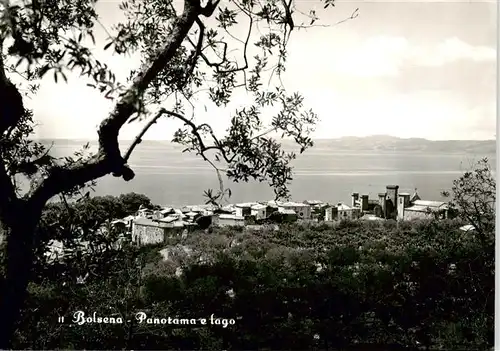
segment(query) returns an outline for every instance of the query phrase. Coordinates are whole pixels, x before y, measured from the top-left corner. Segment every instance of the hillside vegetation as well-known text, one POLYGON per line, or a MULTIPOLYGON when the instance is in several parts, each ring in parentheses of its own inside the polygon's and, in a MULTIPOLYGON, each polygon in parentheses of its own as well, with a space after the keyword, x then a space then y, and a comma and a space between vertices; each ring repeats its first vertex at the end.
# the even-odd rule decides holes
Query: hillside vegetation
POLYGON ((494 244, 482 244, 470 233, 461 232, 458 222, 419 221, 401 224, 362 222, 344 222, 336 228, 290 226, 275 230, 256 232, 221 230, 208 234, 201 231, 185 239, 177 238, 164 245, 140 249, 133 248, 105 255, 95 265, 95 272, 81 285, 74 279, 88 263, 80 257, 80 265, 66 266, 65 272, 32 285, 26 314, 17 347, 50 348, 67 348, 208 349, 336 349, 365 344, 393 347, 429 347, 433 349, 483 349, 493 344, 494 269, 494 244), (154 317, 209 318, 213 314, 220 318, 233 319, 235 323, 224 328, 220 325, 189 326, 128 323, 117 325, 59 325, 57 315, 71 316, 71 310, 107 316, 114 315, 133 320, 135 313, 142 311, 154 317), (168 261, 160 254, 168 246, 171 250, 168 261), (46 330, 43 336, 33 330, 46 330))
POLYGON ((70 204, 55 204, 46 208, 39 226, 45 245, 50 238, 62 240, 70 251, 59 260, 46 260, 43 251, 37 253, 28 295, 13 347, 21 349, 180 349, 236 350, 263 349, 371 350, 410 349, 435 350, 484 350, 493 347, 494 331, 494 249, 496 184, 487 159, 483 159, 472 169, 453 182, 449 205, 458 214, 455 220, 383 221, 338 222, 336 226, 291 224, 278 227, 262 227, 258 230, 218 228, 173 237, 158 246, 138 247, 126 239, 121 246, 111 245, 120 233, 112 229, 106 233, 98 231, 102 223, 119 216, 132 213, 142 206, 152 206, 148 198, 139 194, 126 194, 119 197, 97 197, 70 204), (91 322, 79 324, 73 319, 76 311, 82 311, 91 322), (80 239, 90 242, 91 250, 83 250, 77 245, 80 239), (103 318, 114 318, 115 324, 101 323, 103 318), (471 231, 463 231, 463 224, 473 226, 471 231))

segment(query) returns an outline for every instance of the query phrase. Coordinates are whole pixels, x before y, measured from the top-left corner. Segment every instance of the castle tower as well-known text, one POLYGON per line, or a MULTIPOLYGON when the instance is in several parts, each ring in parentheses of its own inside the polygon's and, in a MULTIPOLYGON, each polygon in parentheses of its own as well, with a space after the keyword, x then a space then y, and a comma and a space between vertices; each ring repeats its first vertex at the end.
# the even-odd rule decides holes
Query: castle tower
POLYGON ((369 196, 368 194, 364 194, 362 195, 361 196, 361 210, 363 211, 367 211, 368 209, 368 204, 369 196))
POLYGON ((399 220, 403 220, 404 218, 405 208, 409 206, 410 202, 410 194, 408 193, 400 193, 398 197, 397 210, 397 219, 399 220))
POLYGON ((398 193, 399 186, 397 185, 387 185, 386 190, 387 195, 386 208, 386 212, 387 216, 386 218, 396 219, 397 215, 398 193))
POLYGON ((411 202, 413 203, 414 201, 421 200, 421 199, 418 194, 417 192, 417 188, 415 188, 415 191, 413 195, 411 196, 410 201, 411 202))
POLYGON ((357 207, 357 202, 359 199, 359 193, 355 192, 351 194, 352 198, 352 207, 357 207))
POLYGON ((382 217, 385 218, 386 216, 386 193, 379 193, 378 196, 378 202, 380 206, 382 209, 382 217))

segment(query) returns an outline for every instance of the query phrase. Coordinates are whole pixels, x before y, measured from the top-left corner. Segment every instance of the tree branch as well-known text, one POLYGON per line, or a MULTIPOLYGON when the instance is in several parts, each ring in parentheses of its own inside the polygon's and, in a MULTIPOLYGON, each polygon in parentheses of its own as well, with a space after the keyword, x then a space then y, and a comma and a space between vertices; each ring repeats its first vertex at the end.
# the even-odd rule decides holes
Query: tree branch
POLYGON ((204 47, 203 49, 202 45, 204 37, 205 27, 202 21, 198 18, 196 22, 200 29, 200 34, 198 39, 198 43, 196 45, 188 36, 188 40, 195 49, 193 56, 194 58, 201 57, 206 64, 210 67, 215 67, 218 72, 219 66, 223 64, 225 61, 227 50, 227 43, 221 43, 224 45, 223 56, 220 62, 211 62, 203 52, 204 47))
POLYGON ((251 138, 250 140, 255 140, 265 136, 272 132, 277 131, 277 127, 272 127, 274 128, 271 128, 251 138))
POLYGON ((199 56, 202 55, 203 43, 205 31, 205 27, 199 18, 195 20, 201 30, 199 35, 197 44, 195 45, 191 39, 187 37, 188 41, 195 47, 195 49, 190 56, 187 61, 187 65, 185 73, 185 82, 187 82, 189 78, 192 74, 196 66, 199 56))
MULTIPOLYGON (((8 220, 13 218, 10 214, 16 207, 18 200, 16 193, 16 188, 8 174, 3 158, 3 155, 0 154, 0 192, 3 196, 0 196, 0 219, 3 221, 8 220)), ((3 57, 3 43, 5 38, 2 36, 0 39, 0 97, 1 105, 6 104, 8 96, 5 93, 12 84, 6 75, 3 57)), ((3 133, 9 128, 9 124, 5 119, 5 108, 2 106, 0 109, 0 139, 3 133)), ((9 6, 9 1, 1 1, 6 8, 9 6)))
MULTIPOLYGON (((207 124, 197 125, 192 121, 180 114, 175 112, 164 109, 162 109, 145 127, 139 136, 142 136, 150 125, 151 125, 163 114, 167 114, 178 119, 182 121, 191 128, 192 134, 196 137, 199 147, 198 154, 208 163, 213 167, 216 172, 219 184, 219 188, 220 192, 219 196, 223 197, 225 192, 224 188, 224 184, 221 172, 223 170, 215 165, 213 161, 208 158, 204 153, 210 150, 216 150, 220 151, 222 155, 226 162, 231 162, 223 148, 222 144, 221 144, 212 131, 210 133, 214 141, 215 145, 206 146, 200 133, 199 132, 200 128, 205 127, 211 127, 207 124)), ((131 145, 138 145, 135 142, 131 145)))
POLYGON ((134 178, 134 173, 125 163, 119 149, 118 136, 121 128, 133 114, 137 112, 136 104, 155 77, 166 67, 188 34, 190 29, 203 9, 196 5, 196 0, 185 0, 183 13, 176 19, 176 23, 172 32, 165 44, 151 64, 137 75, 128 89, 109 116, 102 121, 98 130, 99 149, 97 154, 85 161, 65 167, 54 167, 50 170, 49 174, 33 193, 30 199, 42 207, 48 199, 60 192, 69 190, 78 185, 82 185, 89 181, 99 178, 110 173, 116 176, 122 176, 126 181, 134 178))
POLYGON ((333 27, 341 24, 350 20, 352 20, 356 19, 359 15, 359 8, 356 8, 351 14, 350 16, 333 24, 317 24, 303 25, 305 24, 299 25, 294 26, 299 29, 304 29, 316 27, 333 27))
MULTIPOLYGON (((24 113, 23 99, 19 91, 6 75, 5 68, 5 64, 3 60, 3 47, 4 37, 0 37, 0 102, 1 100, 0 109, 0 136, 10 128, 14 127, 21 118, 24 113)), ((5 11, 8 11, 9 2, 4 0, 5 11)), ((9 13, 7 16, 11 16, 9 13)))
POLYGON ((164 113, 181 120, 188 126, 191 128, 191 133, 195 136, 199 146, 198 154, 202 156, 203 160, 208 162, 212 164, 216 168, 210 160, 206 157, 205 152, 211 150, 215 150, 220 151, 225 161, 229 163, 232 161, 227 155, 223 147, 222 143, 218 140, 208 124, 205 123, 200 125, 197 125, 192 121, 180 114, 172 111, 167 110, 163 110, 164 113), (206 127, 210 129, 210 134, 214 142, 214 145, 206 146, 201 135, 199 131, 202 127, 206 127))
POLYGON ((253 19, 252 14, 248 12, 240 6, 235 2, 235 4, 242 12, 246 14, 249 19, 249 26, 246 38, 244 43, 243 54, 244 61, 245 63, 243 67, 238 67, 234 69, 230 70, 223 71, 222 73, 230 73, 235 72, 244 71, 249 67, 248 62, 247 54, 249 41, 250 39, 253 27, 253 19))
POLYGON ((15 214, 18 200, 15 187, 7 173, 2 157, 0 157, 0 192, 3 196, 0 196, 0 226, 2 221, 7 221, 11 219, 13 220, 16 216, 15 214))
POLYGON ((133 142, 128 149, 124 157, 123 158, 125 162, 127 162, 131 155, 135 147, 142 142, 142 138, 152 125, 156 123, 159 118, 164 114, 165 114, 165 110, 162 109, 147 123, 141 131, 136 137, 133 142))
POLYGON ((198 142, 200 148, 199 152, 206 161, 206 158, 203 153, 212 148, 214 147, 206 147, 202 138, 199 132, 200 126, 198 126, 192 121, 188 119, 182 115, 178 113, 164 109, 163 110, 162 108, 161 113, 167 114, 180 120, 190 127, 191 127, 193 135, 195 136, 198 142))
POLYGON ((200 19, 196 19, 196 23, 200 28, 200 35, 199 40, 197 45, 189 38, 188 39, 192 46, 196 48, 196 53, 195 57, 198 56, 202 58, 205 63, 210 67, 215 68, 217 72, 226 74, 235 72, 244 71, 249 67, 248 62, 247 54, 249 41, 251 36, 253 25, 253 19, 251 15, 242 9, 236 3, 236 6, 242 10, 249 18, 249 27, 245 41, 244 40, 243 56, 245 64, 241 67, 237 67, 232 69, 226 70, 221 70, 220 66, 227 62, 227 52, 228 44, 225 42, 220 42, 223 46, 223 50, 222 57, 220 62, 213 62, 209 60, 207 56, 203 53, 203 49, 200 45, 203 40, 203 36, 205 29, 205 27, 203 23, 200 19))
POLYGON ((2 82, 2 84, 6 84, 3 82, 7 81, 7 77, 5 71, 5 66, 3 58, 3 46, 4 38, 2 37, 0 37, 0 82, 2 82))
POLYGON ((215 1, 208 1, 208 3, 204 6, 206 7, 201 8, 201 11, 200 11, 203 16, 208 17, 212 16, 220 1, 221 0, 217 0, 215 1))

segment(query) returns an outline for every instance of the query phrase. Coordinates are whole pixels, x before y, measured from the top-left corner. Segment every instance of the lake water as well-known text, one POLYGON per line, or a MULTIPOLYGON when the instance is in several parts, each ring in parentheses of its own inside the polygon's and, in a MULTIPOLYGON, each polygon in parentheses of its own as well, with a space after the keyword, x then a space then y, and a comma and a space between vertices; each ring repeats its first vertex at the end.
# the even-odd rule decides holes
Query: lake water
MULTIPOLYGON (((441 200, 440 191, 451 189, 452 181, 469 169, 474 161, 486 156, 495 164, 495 155, 431 154, 423 154, 403 152, 337 152, 325 149, 310 149, 294 161, 294 179, 290 186, 292 199, 296 201, 315 199, 332 203, 343 202, 350 203, 351 193, 356 192, 369 194, 371 198, 376 198, 378 193, 384 191, 386 185, 395 184, 400 186, 400 191, 413 192, 416 187, 422 199, 441 200)), ((194 155, 183 153, 179 149, 165 143, 143 141, 136 149, 129 163, 137 175, 132 181, 126 182, 122 179, 109 176, 100 179, 96 188, 96 195, 117 195, 131 191, 146 194, 155 204, 172 205, 200 204, 204 202, 203 191, 209 188, 218 189, 217 176, 212 168, 194 155)), ((267 184, 254 182, 233 184, 226 182, 232 191, 231 203, 274 199, 273 191, 267 184)), ((57 156, 69 155, 83 142, 59 142, 54 145, 52 155, 57 156)))

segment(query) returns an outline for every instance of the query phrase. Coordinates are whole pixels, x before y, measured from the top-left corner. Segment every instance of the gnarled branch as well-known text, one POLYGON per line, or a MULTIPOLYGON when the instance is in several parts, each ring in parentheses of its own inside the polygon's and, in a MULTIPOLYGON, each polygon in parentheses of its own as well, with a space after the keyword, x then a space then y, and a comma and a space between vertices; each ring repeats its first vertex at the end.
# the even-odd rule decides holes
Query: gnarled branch
POLYGON ((165 111, 162 109, 145 125, 141 131, 136 137, 133 142, 129 147, 123 158, 125 162, 127 162, 136 146, 142 142, 142 138, 152 125, 156 123, 159 118, 163 115, 164 115, 165 111))
POLYGON ((42 204, 58 193, 68 190, 78 185, 82 185, 91 180, 99 178, 112 172, 115 176, 121 176, 126 180, 132 179, 134 175, 131 169, 126 165, 119 148, 118 137, 120 129, 134 113, 138 112, 135 105, 150 84, 171 60, 182 43, 197 18, 201 14, 202 8, 197 5, 195 0, 185 0, 183 13, 176 19, 176 23, 171 35, 156 57, 149 66, 137 74, 130 87, 117 104, 111 114, 101 122, 98 131, 99 148, 97 154, 85 161, 80 162, 74 165, 63 167, 56 166, 51 169, 48 175, 34 191, 30 199, 36 203, 42 204))

